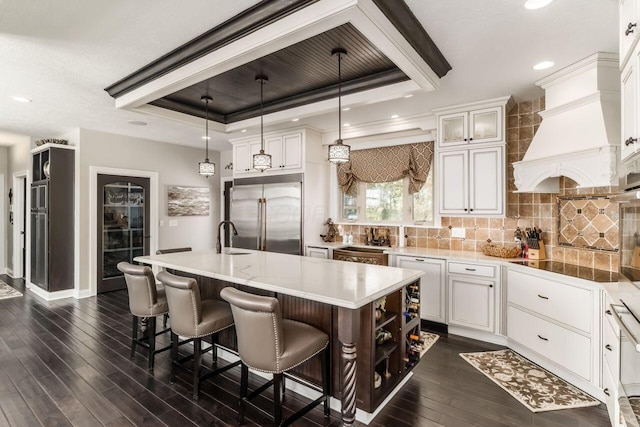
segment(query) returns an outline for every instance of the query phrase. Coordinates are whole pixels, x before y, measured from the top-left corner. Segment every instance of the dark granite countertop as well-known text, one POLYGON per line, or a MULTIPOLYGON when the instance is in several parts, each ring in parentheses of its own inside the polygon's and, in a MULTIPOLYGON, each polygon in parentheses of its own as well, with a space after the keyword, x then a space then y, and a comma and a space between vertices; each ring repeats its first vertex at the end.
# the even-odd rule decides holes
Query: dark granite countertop
POLYGON ((512 263, 522 265, 568 276, 592 281, 600 283, 618 282, 618 273, 614 272, 590 268, 577 265, 553 261, 524 260, 522 261, 511 261, 512 263))

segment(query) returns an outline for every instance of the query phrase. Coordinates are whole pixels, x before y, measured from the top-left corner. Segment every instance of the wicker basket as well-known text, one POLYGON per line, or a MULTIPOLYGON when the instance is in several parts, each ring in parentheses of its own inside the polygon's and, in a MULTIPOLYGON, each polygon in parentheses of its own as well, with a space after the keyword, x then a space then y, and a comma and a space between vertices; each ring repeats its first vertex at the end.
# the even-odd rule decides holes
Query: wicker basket
POLYGON ((512 246, 506 247, 501 245, 491 244, 486 244, 481 247, 482 251, 485 255, 504 258, 514 258, 518 257, 521 253, 521 248, 517 246, 512 246))

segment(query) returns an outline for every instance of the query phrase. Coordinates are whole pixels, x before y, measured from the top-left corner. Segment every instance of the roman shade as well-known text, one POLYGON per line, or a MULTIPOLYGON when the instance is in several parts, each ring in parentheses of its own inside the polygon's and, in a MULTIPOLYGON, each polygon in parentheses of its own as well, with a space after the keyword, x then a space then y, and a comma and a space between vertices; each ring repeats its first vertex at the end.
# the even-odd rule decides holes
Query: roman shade
POLYGON ((352 151, 350 161, 337 167, 338 183, 345 194, 356 196, 357 181, 372 183, 380 183, 397 181, 408 175, 410 179, 409 186, 409 193, 413 194, 420 191, 425 182, 433 161, 434 147, 433 141, 427 142, 376 148, 352 151))

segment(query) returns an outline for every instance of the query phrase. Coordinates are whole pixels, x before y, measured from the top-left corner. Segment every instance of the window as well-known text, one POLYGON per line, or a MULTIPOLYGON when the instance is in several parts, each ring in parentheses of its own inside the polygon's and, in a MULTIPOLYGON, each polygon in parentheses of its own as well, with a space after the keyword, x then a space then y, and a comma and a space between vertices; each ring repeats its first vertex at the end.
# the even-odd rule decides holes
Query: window
POLYGON ((434 221, 433 196, 433 169, 427 176, 426 183, 419 192, 412 195, 408 194, 409 182, 409 177, 397 181, 382 183, 358 183, 356 196, 352 196, 342 193, 342 220, 359 221, 373 223, 377 222, 386 223, 404 223, 432 225, 434 221))

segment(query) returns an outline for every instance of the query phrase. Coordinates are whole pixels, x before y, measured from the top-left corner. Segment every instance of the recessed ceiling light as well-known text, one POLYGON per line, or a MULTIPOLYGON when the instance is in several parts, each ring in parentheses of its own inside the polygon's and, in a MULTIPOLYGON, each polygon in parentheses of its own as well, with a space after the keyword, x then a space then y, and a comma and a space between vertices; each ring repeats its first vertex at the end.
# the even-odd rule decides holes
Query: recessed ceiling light
POLYGON ((399 115, 395 114, 390 116, 392 119, 396 119, 399 118, 399 115))
POLYGON ((533 68, 535 70, 542 70, 547 69, 553 66, 555 62, 551 61, 543 61, 534 65, 533 68))
POLYGON ((27 103, 33 102, 32 101, 32 100, 28 98, 20 96, 13 96, 12 99, 18 102, 27 103))
POLYGON ((409 98, 413 97, 413 94, 408 94, 403 97, 405 98, 409 98))
POLYGON ((243 129, 242 128, 241 133, 243 133, 247 132, 247 129, 243 129))
POLYGON ((344 127, 348 127, 351 126, 350 123, 344 123, 343 125, 344 127))
POLYGON ((290 121, 295 122, 299 121, 299 118, 295 118, 290 121))
POLYGON ((527 0, 524 6, 526 9, 533 10, 542 8, 550 4, 553 0, 527 0))
POLYGON ((341 110, 345 111, 348 111, 352 108, 348 107, 346 107, 341 110))
POLYGON ((147 124, 146 122, 137 120, 128 120, 127 123, 132 125, 139 126, 146 126, 147 124))
POLYGON ((201 138, 204 140, 209 140, 212 138, 209 136, 202 136, 201 138))

